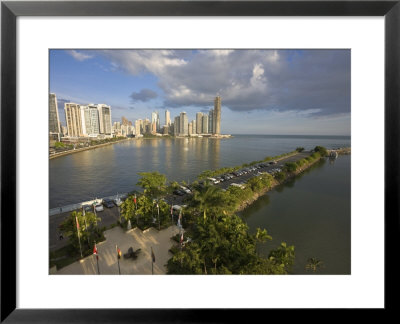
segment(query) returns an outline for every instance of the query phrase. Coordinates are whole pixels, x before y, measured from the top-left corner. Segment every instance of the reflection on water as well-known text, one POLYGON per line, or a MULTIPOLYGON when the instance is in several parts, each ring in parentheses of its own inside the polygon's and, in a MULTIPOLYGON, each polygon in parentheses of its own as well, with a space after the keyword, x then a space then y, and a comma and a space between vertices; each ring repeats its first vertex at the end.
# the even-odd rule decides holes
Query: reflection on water
POLYGON ((350 137, 278 136, 240 135, 230 139, 192 138, 135 139, 114 144, 53 159, 49 161, 50 191, 50 208, 71 204, 99 197, 112 195, 137 189, 136 184, 139 178, 138 172, 157 171, 166 175, 169 181, 193 181, 201 171, 238 165, 291 151, 300 146, 310 149, 318 145, 322 145, 328 148, 350 146, 350 137))
POLYGON ((135 186, 139 179, 138 172, 144 172, 157 171, 166 175, 169 181, 193 181, 202 170, 218 168, 220 163, 220 140, 203 138, 177 138, 175 139, 143 139, 127 141, 50 160, 50 208, 115 194, 119 192, 128 192, 134 189, 139 189, 135 186))
POLYGON ((266 256, 271 249, 275 248, 283 241, 295 246, 296 260, 293 270, 295 274, 306 274, 305 267, 308 258, 316 257, 324 261, 324 268, 318 273, 325 274, 350 274, 350 242, 351 219, 350 215, 351 199, 350 172, 351 156, 340 156, 334 163, 323 161, 314 165, 303 173, 286 183, 276 188, 243 211, 241 215, 249 226, 251 231, 255 232, 257 227, 266 228, 269 234, 273 237, 273 241, 259 246, 259 252, 266 256))

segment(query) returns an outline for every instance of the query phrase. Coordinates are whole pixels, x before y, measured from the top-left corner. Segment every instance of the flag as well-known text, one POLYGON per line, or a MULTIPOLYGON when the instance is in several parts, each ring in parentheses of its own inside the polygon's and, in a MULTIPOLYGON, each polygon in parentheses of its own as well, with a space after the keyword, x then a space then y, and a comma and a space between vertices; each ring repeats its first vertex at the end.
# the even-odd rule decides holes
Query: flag
POLYGON ((173 215, 173 206, 171 204, 171 215, 173 215))
POLYGON ((117 255, 118 259, 121 259, 121 251, 118 247, 117 245, 117 255))
POLYGON ((96 244, 94 245, 93 254, 97 256, 98 253, 97 249, 96 244))
POLYGON ((155 257, 152 247, 151 248, 151 253, 152 261, 154 264, 155 260, 155 257))
POLYGON ((76 215, 76 225, 78 233, 79 233, 80 228, 79 223, 76 215))
POLYGON ((136 193, 133 199, 133 200, 136 206, 137 203, 136 196, 136 195, 136 193))
POLYGON ((181 245, 182 244, 184 239, 183 232, 182 232, 180 240, 181 245))

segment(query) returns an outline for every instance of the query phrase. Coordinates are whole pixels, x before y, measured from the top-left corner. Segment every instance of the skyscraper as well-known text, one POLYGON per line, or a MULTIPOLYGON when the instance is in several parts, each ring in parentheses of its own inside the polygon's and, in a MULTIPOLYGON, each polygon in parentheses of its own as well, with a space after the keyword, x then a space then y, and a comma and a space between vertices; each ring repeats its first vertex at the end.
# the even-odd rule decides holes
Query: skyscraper
POLYGON ((221 131, 221 97, 219 96, 217 96, 214 101, 214 107, 213 126, 213 134, 219 135, 221 131))
POLYGON ((151 123, 155 123, 156 127, 156 131, 159 131, 160 129, 160 122, 159 115, 158 111, 154 111, 156 112, 152 112, 151 117, 151 123))
POLYGON ((171 124, 170 114, 169 110, 165 110, 165 125, 170 126, 171 124))
POLYGON ((197 112, 199 113, 196 113, 196 130, 197 134, 201 134, 202 132, 202 118, 203 114, 201 112, 197 112))
POLYGON ((180 116, 176 116, 174 119, 174 136, 178 136, 180 133, 180 116))
POLYGON ((196 125, 196 121, 194 120, 192 120, 192 134, 196 134, 196 128, 197 130, 196 125))
POLYGON ((84 136, 88 135, 88 129, 90 129, 90 121, 88 107, 86 106, 80 105, 80 107, 81 113, 80 111, 81 118, 82 132, 84 136))
POLYGON ((122 116, 121 119, 121 125, 128 125, 128 119, 126 117, 122 116))
POLYGON ((56 95, 54 93, 50 93, 49 96, 49 132, 52 133, 59 134, 61 133, 59 117, 57 101, 56 95))
POLYGON ((80 106, 78 104, 72 103, 65 103, 64 106, 65 115, 67 127, 68 136, 71 137, 76 137, 83 136, 82 127, 82 122, 80 106))
POLYGON ((188 118, 186 114, 186 112, 181 112, 180 115, 180 135, 187 136, 188 134, 188 118))
POLYGON ((111 112, 111 107, 104 104, 99 104, 97 106, 99 114, 99 118, 100 132, 101 134, 110 135, 111 135, 112 131, 111 112))
POLYGON ((203 114, 202 121, 202 132, 203 134, 207 134, 208 132, 208 116, 207 114, 203 114))
POLYGON ((193 126, 191 121, 188 125, 188 134, 189 136, 192 135, 193 126))
MULTIPOLYGON (((86 128, 86 131, 89 136, 96 136, 101 133, 100 132, 100 128, 99 113, 98 109, 96 105, 91 104, 87 106, 88 113, 88 117, 90 124, 90 129, 86 128)), ((85 120, 87 115, 85 113, 85 120)))
POLYGON ((135 123, 135 137, 139 137, 140 134, 141 136, 141 120, 136 120, 135 123))
POLYGON ((214 110, 212 109, 210 109, 209 113, 208 117, 209 115, 208 124, 208 133, 212 134, 213 132, 213 124, 214 110))

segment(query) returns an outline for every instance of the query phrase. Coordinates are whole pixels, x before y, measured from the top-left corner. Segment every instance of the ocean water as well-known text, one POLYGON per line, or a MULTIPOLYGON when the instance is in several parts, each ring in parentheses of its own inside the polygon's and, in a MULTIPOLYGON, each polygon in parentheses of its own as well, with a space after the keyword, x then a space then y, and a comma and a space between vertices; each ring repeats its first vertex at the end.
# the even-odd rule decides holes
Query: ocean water
POLYGON ((93 199, 131 191, 137 188, 136 184, 140 177, 137 172, 157 171, 166 175, 169 180, 192 182, 198 174, 205 170, 237 165, 292 151, 297 147, 301 146, 308 150, 320 145, 331 148, 350 146, 350 137, 344 136, 286 136, 264 135, 236 135, 232 138, 226 139, 196 138, 136 139, 56 158, 49 161, 49 207, 54 208, 93 199))

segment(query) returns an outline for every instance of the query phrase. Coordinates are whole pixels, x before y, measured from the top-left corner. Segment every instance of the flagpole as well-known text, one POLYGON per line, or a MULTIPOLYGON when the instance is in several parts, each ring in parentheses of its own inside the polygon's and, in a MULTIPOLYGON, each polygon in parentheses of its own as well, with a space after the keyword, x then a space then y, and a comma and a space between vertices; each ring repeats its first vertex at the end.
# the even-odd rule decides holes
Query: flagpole
POLYGON ((135 205, 135 209, 136 223, 136 227, 138 227, 138 222, 137 207, 137 201, 136 192, 135 195, 134 201, 135 205))
POLYGON ((78 238, 80 249, 81 259, 83 258, 80 239, 79 229, 79 225, 78 220, 76 215, 77 232, 78 238))
POLYGON ((159 210, 159 204, 157 203, 158 216, 159 230, 160 232, 160 223, 159 210))
POLYGON ((99 264, 98 257, 98 253, 97 249, 96 242, 94 242, 95 244, 95 249, 96 253, 94 254, 96 254, 97 266, 98 273, 100 276, 99 264))
POLYGON ((119 259, 120 257, 117 245, 116 244, 117 259, 118 265, 119 275, 121 275, 120 268, 119 259))
POLYGON ((151 259, 152 263, 151 261, 152 267, 152 276, 154 273, 153 268, 154 260, 155 262, 155 257, 152 247, 151 248, 151 259))
POLYGON ((171 203, 171 227, 172 237, 174 233, 173 224, 173 206, 171 203))
MULTIPOLYGON (((85 229, 87 233, 88 230, 86 219, 86 216, 84 208, 82 207, 83 214, 85 223, 85 229)), ((90 248, 89 235, 87 235, 88 245, 89 249, 90 248)))

